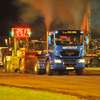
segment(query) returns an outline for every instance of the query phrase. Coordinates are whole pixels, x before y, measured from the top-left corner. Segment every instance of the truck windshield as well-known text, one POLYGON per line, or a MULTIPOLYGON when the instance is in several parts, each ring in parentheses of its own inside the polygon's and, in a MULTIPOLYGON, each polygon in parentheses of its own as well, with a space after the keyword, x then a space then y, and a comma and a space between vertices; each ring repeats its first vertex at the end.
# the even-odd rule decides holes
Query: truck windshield
POLYGON ((56 45, 82 45, 83 44, 82 40, 83 42, 82 37, 82 35, 62 35, 56 34, 56 39, 55 37, 56 45))

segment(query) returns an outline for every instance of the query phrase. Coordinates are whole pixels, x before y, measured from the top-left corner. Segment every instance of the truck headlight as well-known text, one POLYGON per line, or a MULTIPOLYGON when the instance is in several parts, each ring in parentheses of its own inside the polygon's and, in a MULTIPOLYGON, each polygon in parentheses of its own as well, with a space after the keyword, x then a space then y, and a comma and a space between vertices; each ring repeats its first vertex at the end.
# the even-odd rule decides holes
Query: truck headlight
POLYGON ((54 63, 61 63, 61 60, 60 59, 56 59, 55 58, 54 63))
POLYGON ((84 33, 84 31, 82 31, 79 33, 84 33))
POLYGON ((85 59, 79 59, 79 63, 85 63, 85 59))

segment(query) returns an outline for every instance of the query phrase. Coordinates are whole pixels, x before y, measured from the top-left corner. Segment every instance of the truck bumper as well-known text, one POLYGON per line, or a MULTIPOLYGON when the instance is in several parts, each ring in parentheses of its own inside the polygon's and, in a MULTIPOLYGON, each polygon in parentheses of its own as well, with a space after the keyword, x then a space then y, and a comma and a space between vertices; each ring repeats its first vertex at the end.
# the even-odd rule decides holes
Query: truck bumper
POLYGON ((81 59, 59 59, 61 62, 62 63, 58 62, 60 63, 55 62, 55 58, 54 60, 54 63, 50 65, 51 69, 58 70, 70 70, 83 69, 85 68, 85 59, 83 58, 81 59))

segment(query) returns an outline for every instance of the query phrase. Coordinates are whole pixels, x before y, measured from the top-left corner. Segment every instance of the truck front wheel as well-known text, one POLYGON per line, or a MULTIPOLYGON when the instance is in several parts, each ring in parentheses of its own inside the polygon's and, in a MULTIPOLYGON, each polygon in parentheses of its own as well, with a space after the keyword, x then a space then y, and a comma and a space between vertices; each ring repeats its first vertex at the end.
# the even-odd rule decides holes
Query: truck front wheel
POLYGON ((34 72, 37 76, 39 73, 38 62, 36 59, 34 68, 34 72))
POLYGON ((46 64, 46 71, 47 75, 52 75, 53 73, 53 72, 50 68, 50 64, 49 59, 46 64))
POLYGON ((82 75, 83 73, 83 69, 77 69, 76 72, 77 75, 82 75))

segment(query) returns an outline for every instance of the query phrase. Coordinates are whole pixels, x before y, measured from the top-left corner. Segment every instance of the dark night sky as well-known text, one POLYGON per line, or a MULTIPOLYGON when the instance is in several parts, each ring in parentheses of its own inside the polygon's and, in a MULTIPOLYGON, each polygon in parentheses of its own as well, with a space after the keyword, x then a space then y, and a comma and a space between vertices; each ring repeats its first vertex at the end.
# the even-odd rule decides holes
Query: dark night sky
MULTIPOLYGON (((35 34, 37 31, 37 33, 42 35, 42 34, 46 32, 46 26, 44 21, 45 19, 43 15, 44 13, 42 15, 40 9, 35 8, 35 6, 31 5, 29 5, 33 2, 29 3, 25 2, 22 2, 22 0, 1 0, 0 3, 0 36, 9 36, 9 32, 10 32, 12 27, 13 28, 20 26, 21 27, 31 27, 33 32, 31 33, 35 34), (33 14, 35 15, 32 15, 32 14, 33 11, 34 12, 33 14), (34 18, 31 17, 33 16, 34 18), (32 6, 32 8, 30 7, 32 6), (32 12, 31 11, 32 9, 32 12), (29 15, 31 16, 28 16, 29 15)), ((90 0, 91 12, 91 30, 100 30, 100 0, 90 0)), ((57 15, 59 12, 59 10, 57 14, 54 13, 52 13, 56 16, 55 18, 53 17, 54 18, 50 27, 51 31, 53 29, 58 29, 63 26, 66 27, 70 27, 67 25, 64 26, 64 22, 63 23, 59 16, 59 18, 58 19, 58 15, 57 15), (61 21, 58 21, 59 20, 61 21)), ((73 0, 64 0, 66 1, 70 1, 70 2, 66 2, 72 5, 71 6, 72 8, 74 4, 75 7, 74 3, 69 3, 72 1, 75 1, 73 0)), ((88 0, 83 0, 86 2, 84 2, 82 11, 85 11, 85 6, 84 6, 88 0)), ((69 22, 66 20, 65 22, 67 22, 73 26, 76 24, 73 24, 73 20, 71 21, 69 22)), ((71 17, 73 10, 71 13, 68 11, 70 13, 68 13, 71 17)), ((57 12, 58 11, 54 9, 53 11, 57 12)), ((83 14, 84 12, 79 11, 82 12, 79 14, 83 14)), ((65 19, 65 17, 61 17, 63 19, 65 19)), ((55 5, 57 4, 54 1, 55 5)), ((82 0, 78 0, 76 1, 80 1, 82 0)), ((69 8, 72 10, 74 9, 69 8)), ((78 10, 76 9, 75 9, 76 11, 78 10)), ((61 12, 62 14, 64 13, 62 12, 61 12)), ((73 14, 76 15, 76 14, 77 13, 73 14)), ((75 27, 71 28, 74 29, 74 28, 75 27)), ((27 1, 29 1, 27 0, 25 0, 27 1)), ((46 0, 42 0, 44 1, 46 0)), ((59 1, 61 0, 57 0, 59 1)), ((60 13, 59 15, 60 17, 60 13)), ((68 16, 67 18, 69 18, 68 16)), ((29 0, 30 1, 32 0, 29 0)), ((76 4, 77 6, 77 3, 76 4)), ((37 5, 36 6, 37 8, 37 5)), ((73 19, 73 16, 72 18, 73 19)))
POLYGON ((0 2, 0 35, 5 35, 3 36, 8 35, 9 35, 9 31, 11 30, 11 26, 12 28, 14 24, 12 23, 16 23, 18 20, 18 8, 13 6, 12 6, 11 2, 13 1, 11 0, 3 0, 1 1, 0 2))

